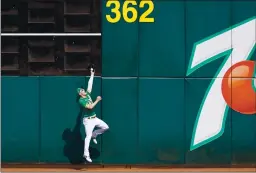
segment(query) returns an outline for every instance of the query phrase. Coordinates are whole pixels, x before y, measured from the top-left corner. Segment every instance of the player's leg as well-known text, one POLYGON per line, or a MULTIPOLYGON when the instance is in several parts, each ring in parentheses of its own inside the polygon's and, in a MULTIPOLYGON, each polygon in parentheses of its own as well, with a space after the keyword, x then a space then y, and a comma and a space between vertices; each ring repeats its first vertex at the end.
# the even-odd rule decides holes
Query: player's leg
POLYGON ((95 126, 95 121, 91 121, 93 120, 91 119, 84 118, 83 121, 83 122, 85 129, 86 136, 84 142, 84 157, 85 157, 87 161, 92 162, 90 158, 89 148, 91 137, 92 139, 92 133, 95 126))
POLYGON ((98 118, 95 118, 96 123, 95 125, 98 129, 94 131, 93 130, 92 136, 94 143, 97 143, 96 139, 98 135, 100 135, 109 129, 109 126, 102 120, 98 118))

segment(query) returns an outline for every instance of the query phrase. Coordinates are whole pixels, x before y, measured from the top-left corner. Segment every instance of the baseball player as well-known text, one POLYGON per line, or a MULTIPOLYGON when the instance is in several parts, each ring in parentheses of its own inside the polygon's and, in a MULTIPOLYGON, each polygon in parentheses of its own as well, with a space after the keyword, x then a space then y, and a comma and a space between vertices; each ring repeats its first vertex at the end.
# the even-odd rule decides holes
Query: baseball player
POLYGON ((103 133, 107 130, 109 129, 108 125, 103 121, 96 117, 96 113, 94 112, 94 108, 97 104, 102 99, 99 95, 96 100, 93 102, 90 94, 91 94, 93 84, 94 72, 94 71, 91 67, 91 74, 90 78, 88 82, 88 86, 86 91, 82 88, 78 88, 77 91, 80 97, 79 102, 79 103, 83 108, 83 123, 85 128, 86 136, 84 143, 84 153, 83 157, 89 162, 93 162, 92 161, 90 157, 89 148, 91 138, 96 145, 97 143, 97 139, 96 141, 97 136, 103 133), (93 131, 96 126, 98 129, 94 131, 93 131))

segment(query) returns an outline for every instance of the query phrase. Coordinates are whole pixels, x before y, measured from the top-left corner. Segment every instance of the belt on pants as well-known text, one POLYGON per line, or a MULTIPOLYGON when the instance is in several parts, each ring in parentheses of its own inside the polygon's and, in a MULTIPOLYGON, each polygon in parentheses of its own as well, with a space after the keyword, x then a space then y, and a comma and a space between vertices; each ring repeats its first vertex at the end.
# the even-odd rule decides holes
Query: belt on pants
POLYGON ((96 115, 94 115, 86 118, 90 119, 96 118, 96 115))

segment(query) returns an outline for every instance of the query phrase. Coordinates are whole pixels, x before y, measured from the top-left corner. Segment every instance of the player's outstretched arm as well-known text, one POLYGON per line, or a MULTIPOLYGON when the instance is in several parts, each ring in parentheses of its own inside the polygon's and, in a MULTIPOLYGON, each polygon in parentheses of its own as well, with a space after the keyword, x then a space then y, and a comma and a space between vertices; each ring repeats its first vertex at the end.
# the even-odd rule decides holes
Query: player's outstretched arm
POLYGON ((91 68, 90 70, 91 74, 90 78, 88 82, 88 85, 87 90, 90 94, 91 93, 93 84, 94 73, 95 73, 93 69, 91 68))
POLYGON ((99 96, 98 96, 96 100, 94 100, 96 101, 91 104, 87 104, 85 107, 88 109, 93 109, 102 98, 99 96))

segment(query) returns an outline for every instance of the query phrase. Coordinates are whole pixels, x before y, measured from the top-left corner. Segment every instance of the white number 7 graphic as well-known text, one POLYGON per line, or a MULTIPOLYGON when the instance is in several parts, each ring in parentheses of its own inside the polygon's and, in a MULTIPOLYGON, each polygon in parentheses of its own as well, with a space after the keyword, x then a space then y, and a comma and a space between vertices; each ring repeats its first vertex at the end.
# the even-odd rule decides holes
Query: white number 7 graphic
POLYGON ((194 126, 190 148, 191 151, 216 139, 220 137, 224 132, 226 119, 229 108, 226 103, 222 95, 221 86, 222 78, 227 70, 231 67, 231 65, 241 61, 250 59, 253 52, 255 48, 256 38, 256 16, 247 20, 223 31, 214 35, 204 39, 194 44, 194 45, 187 72, 187 76, 189 75, 201 67, 221 57, 226 56, 225 59, 212 80, 205 94, 200 106, 194 126))

